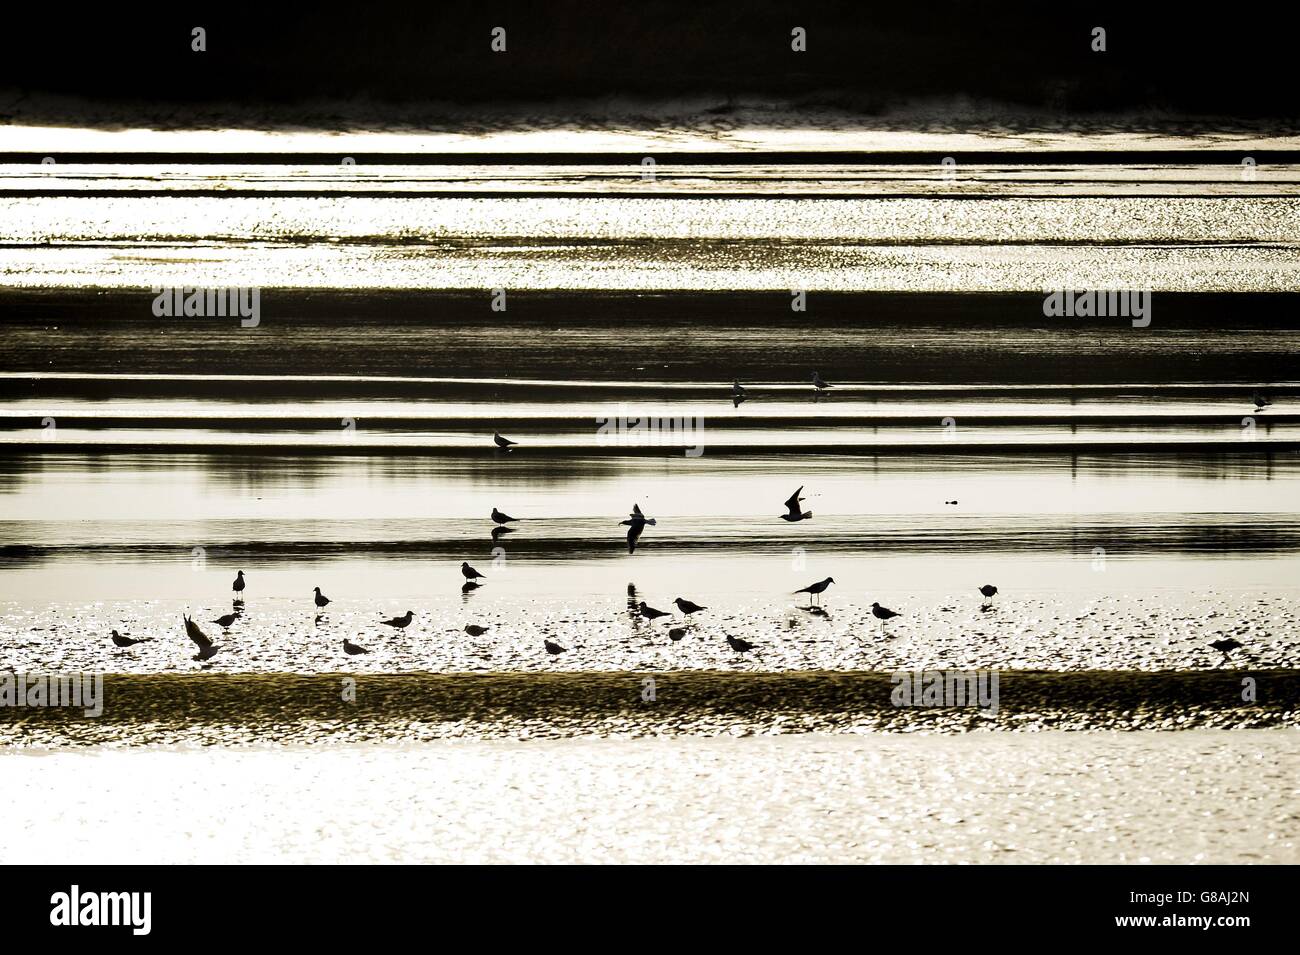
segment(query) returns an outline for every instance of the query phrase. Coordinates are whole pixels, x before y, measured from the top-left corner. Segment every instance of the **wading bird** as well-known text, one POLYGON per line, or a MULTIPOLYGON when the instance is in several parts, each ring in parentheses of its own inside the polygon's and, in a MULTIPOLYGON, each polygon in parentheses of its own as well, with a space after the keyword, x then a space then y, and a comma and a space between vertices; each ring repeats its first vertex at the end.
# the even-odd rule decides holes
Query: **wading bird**
POLYGON ((241 614, 238 612, 234 612, 209 621, 220 626, 224 630, 228 630, 233 623, 240 619, 241 614))
POLYGON ((314 587, 314 602, 316 607, 322 610, 332 601, 322 593, 319 587, 314 587))
POLYGON ((810 595, 810 600, 815 601, 818 595, 822 594, 834 581, 833 577, 829 577, 811 584, 794 592, 795 594, 806 593, 810 595))
POLYGON ((486 579, 486 576, 480 573, 466 562, 462 562, 461 571, 465 578, 470 581, 476 581, 480 579, 486 579))
POLYGON ((834 386, 824 380, 817 371, 812 371, 811 380, 815 390, 815 395, 820 395, 834 386))
POLYGON ((547 653, 553 656, 567 651, 565 650, 567 649, 549 639, 544 639, 544 643, 547 653))
POLYGON ((732 395, 733 407, 738 407, 738 405, 747 399, 746 390, 739 384, 738 380, 733 380, 732 395))
POLYGON ((369 650, 351 642, 348 638, 343 638, 343 648, 346 654, 350 655, 369 654, 369 650))
POLYGON ((412 622, 414 615, 413 611, 408 610, 405 615, 388 619, 381 621, 381 624, 392 627, 396 629, 404 629, 412 622))
POLYGON ((873 602, 872 605, 872 612, 874 617, 881 621, 881 632, 884 633, 886 621, 895 617, 900 616, 900 614, 873 602))
POLYGON ((1227 662, 1229 658, 1229 654, 1234 650, 1241 648, 1243 645, 1234 638, 1229 638, 1214 641, 1209 645, 1223 654, 1223 660, 1220 662, 1227 662))
POLYGON ((240 569, 232 585, 232 590, 238 594, 243 592, 245 588, 244 572, 240 569))
POLYGON ((727 635, 726 639, 731 648, 738 653, 744 653, 754 648, 753 644, 740 638, 727 635))
POLYGON ((221 649, 212 642, 189 616, 185 614, 184 623, 186 633, 198 648, 198 652, 192 659, 196 661, 207 661, 221 649))
POLYGON ((471 624, 464 627, 464 632, 473 637, 480 637, 489 631, 490 627, 485 627, 471 624))
POLYGON ((504 450, 508 450, 513 446, 517 445, 518 442, 502 437, 499 433, 494 432, 493 440, 497 447, 504 450))
POLYGON ((685 635, 687 631, 683 628, 671 628, 668 632, 669 639, 675 642, 680 641, 685 635))
POLYGON ((990 584, 986 584, 979 587, 979 592, 984 596, 986 603, 991 603, 994 597, 998 592, 998 588, 995 586, 990 584))
POLYGON ((653 622, 655 620, 662 617, 671 615, 666 612, 650 607, 642 600, 638 606, 639 615, 653 622))
POLYGON ((800 495, 804 488, 801 485, 785 503, 787 509, 786 513, 780 515, 780 518, 788 522, 796 522, 811 519, 813 515, 812 511, 802 512, 799 505, 804 499, 800 495))
POLYGON ((141 638, 133 638, 119 634, 115 629, 111 631, 111 638, 114 645, 120 648, 127 648, 150 639, 149 637, 141 638))
POLYGON ((500 511, 495 507, 493 507, 491 515, 493 522, 499 525, 517 521, 518 519, 512 517, 500 511))

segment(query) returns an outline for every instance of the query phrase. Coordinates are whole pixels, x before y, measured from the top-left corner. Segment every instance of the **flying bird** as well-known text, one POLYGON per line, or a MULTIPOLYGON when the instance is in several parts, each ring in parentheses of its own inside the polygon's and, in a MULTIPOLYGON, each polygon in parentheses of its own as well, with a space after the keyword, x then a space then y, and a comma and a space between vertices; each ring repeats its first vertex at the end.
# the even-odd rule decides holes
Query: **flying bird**
POLYGON ((367 654, 372 651, 353 643, 348 638, 343 638, 343 648, 346 654, 351 655, 367 654))
POLYGON ((319 587, 314 587, 314 600, 316 607, 323 609, 331 602, 330 598, 326 597, 321 591, 319 587))
POLYGON ((620 526, 628 526, 627 538, 629 554, 633 554, 640 536, 647 525, 657 525, 657 519, 649 519, 645 517, 638 504, 634 504, 633 510, 628 519, 620 522, 620 526))
POLYGON ((641 616, 652 621, 662 617, 671 615, 666 612, 650 607, 642 600, 637 607, 641 616))
POLYGON ((567 649, 549 639, 544 639, 545 650, 552 656, 565 652, 567 649))
POLYGON ((733 380, 731 397, 733 402, 733 408, 737 406, 748 398, 746 391, 739 383, 738 380, 733 380))
POLYGON ((799 505, 804 499, 800 495, 804 488, 801 485, 785 503, 787 509, 786 513, 780 515, 780 518, 788 522, 797 522, 803 520, 811 519, 813 515, 812 511, 802 512, 799 505))
POLYGON ((509 522, 514 522, 518 520, 500 511, 495 507, 493 507, 491 515, 493 522, 499 525, 505 524, 509 522))
POLYGON ((479 579, 486 579, 486 576, 480 573, 472 567, 466 562, 462 562, 461 570, 464 577, 470 581, 475 581, 479 579))
POLYGON ((244 572, 240 569, 232 585, 232 590, 236 593, 242 593, 245 588, 244 572))
POLYGON ((488 632, 490 628, 471 624, 464 626, 464 632, 473 637, 479 637, 488 632))
POLYGON ((398 629, 404 629, 412 622, 414 615, 413 611, 408 610, 405 615, 381 621, 381 624, 398 629))
POLYGON ((979 587, 979 591, 983 596, 987 602, 991 602, 994 596, 998 593, 998 588, 995 586, 990 584, 986 584, 979 587))
POLYGON ((192 659, 196 661, 205 661, 214 656, 221 649, 212 642, 189 616, 185 615, 183 619, 186 632, 189 637, 198 647, 198 652, 192 659))
POLYGON ((118 630, 112 629, 111 634, 112 641, 118 648, 127 648, 150 639, 149 637, 141 638, 133 638, 119 634, 118 630))
POLYGON ((754 645, 748 641, 728 635, 726 639, 731 648, 738 653, 743 653, 753 649, 754 645))
POLYGON ((680 612, 688 618, 692 614, 708 609, 707 607, 701 606, 691 601, 679 597, 674 600, 674 602, 680 612))
POLYGON ((494 432, 493 440, 497 447, 504 450, 509 450, 511 446, 516 446, 518 442, 502 437, 499 433, 494 432))
POLYGON ((833 577, 829 577, 811 584, 794 592, 795 594, 804 593, 808 593, 811 600, 815 601, 816 597, 821 594, 828 588, 830 584, 835 583, 833 577))
POLYGON ((881 621, 881 629, 883 634, 886 621, 892 618, 900 615, 900 614, 882 606, 875 602, 872 603, 872 612, 874 617, 881 621))

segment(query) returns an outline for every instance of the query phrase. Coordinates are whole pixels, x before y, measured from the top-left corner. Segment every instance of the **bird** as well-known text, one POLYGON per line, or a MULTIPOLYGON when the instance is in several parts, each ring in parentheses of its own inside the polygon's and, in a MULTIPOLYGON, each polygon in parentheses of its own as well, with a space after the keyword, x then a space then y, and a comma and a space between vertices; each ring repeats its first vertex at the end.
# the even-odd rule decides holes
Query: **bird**
POLYGON ((817 371, 812 371, 811 380, 815 390, 815 394, 821 395, 826 390, 834 386, 824 380, 817 371))
POLYGON ((988 602, 991 602, 994 596, 998 593, 998 588, 995 586, 990 584, 986 584, 979 587, 979 591, 988 602))
POLYGON ((804 593, 808 593, 811 600, 815 600, 816 597, 821 594, 828 588, 830 584, 836 583, 831 576, 820 581, 811 584, 794 592, 795 594, 804 593))
POLYGON ((494 432, 493 440, 497 447, 504 450, 509 450, 511 446, 517 445, 518 442, 502 437, 499 433, 494 432))
POLYGON ((344 652, 349 655, 369 654, 372 651, 353 643, 348 638, 343 638, 343 646, 344 652))
POLYGON ((499 525, 519 520, 499 511, 496 507, 493 507, 491 515, 493 522, 499 525))
POLYGON ((486 576, 480 573, 466 562, 462 562, 461 570, 463 575, 467 580, 474 581, 480 579, 486 579, 486 576))
POLYGON ((881 628, 883 634, 886 621, 892 618, 900 615, 900 614, 882 606, 875 602, 872 602, 872 615, 881 621, 881 628))
POLYGON ((486 633, 491 628, 471 624, 464 626, 464 632, 473 637, 479 637, 486 633))
POLYGON ((1252 393, 1252 398, 1256 406, 1254 410, 1258 412, 1272 405, 1272 400, 1268 398, 1265 394, 1258 390, 1252 393))
POLYGON ((733 650, 739 653, 744 653, 754 648, 753 644, 740 638, 727 635, 726 638, 727 642, 733 650))
POLYGON ((653 621, 661 617, 669 616, 668 612, 661 611, 649 606, 642 600, 638 606, 638 610, 641 616, 649 620, 653 621))
POLYGON ((549 639, 544 639, 545 650, 552 656, 565 652, 567 649, 549 639))
POLYGON ((954 500, 943 502, 947 505, 957 505, 959 501, 955 500, 954 500))
POLYGON ((232 585, 232 590, 236 593, 242 593, 245 588, 244 572, 240 569, 232 585))
POLYGON ((183 619, 186 632, 189 637, 198 647, 198 652, 192 659, 196 661, 204 661, 209 659, 221 649, 212 642, 189 616, 185 615, 183 619))
POLYGON ((112 641, 118 648, 126 648, 151 639, 150 637, 140 638, 133 638, 119 634, 118 630, 112 629, 111 634, 112 641))
POLYGON ((645 517, 638 504, 634 504, 633 510, 628 519, 620 522, 620 526, 628 526, 627 538, 629 554, 634 553, 639 538, 647 525, 656 525, 658 520, 645 517))
POLYGON ((708 609, 707 607, 701 606, 691 601, 679 597, 674 599, 674 602, 680 612, 688 618, 692 614, 708 609))
POLYGON ((398 629, 404 629, 412 622, 414 615, 413 611, 408 610, 405 615, 381 621, 381 624, 398 629))
POLYGON ((672 628, 668 630, 668 635, 671 640, 675 642, 680 641, 685 635, 687 631, 683 628, 672 628))
POLYGON ((733 380, 732 392, 731 395, 733 402, 733 407, 738 407, 738 405, 747 399, 746 390, 739 384, 738 380, 733 380))
POLYGON ((780 515, 780 518, 788 522, 797 522, 803 520, 811 519, 813 515, 812 511, 802 512, 799 506, 800 502, 805 499, 800 496, 804 486, 800 486, 785 503, 788 512, 780 515))
POLYGON ((228 630, 232 624, 240 618, 241 614, 237 612, 233 613, 227 614, 210 621, 221 626, 223 630, 228 630))
POLYGON ((314 590, 315 595, 314 600, 315 604, 318 608, 323 609, 331 602, 330 598, 326 597, 321 591, 319 587, 315 587, 314 590))
POLYGON ((1224 661, 1227 660, 1231 651, 1241 648, 1243 645, 1234 638, 1229 638, 1214 641, 1209 645, 1223 654, 1224 661))

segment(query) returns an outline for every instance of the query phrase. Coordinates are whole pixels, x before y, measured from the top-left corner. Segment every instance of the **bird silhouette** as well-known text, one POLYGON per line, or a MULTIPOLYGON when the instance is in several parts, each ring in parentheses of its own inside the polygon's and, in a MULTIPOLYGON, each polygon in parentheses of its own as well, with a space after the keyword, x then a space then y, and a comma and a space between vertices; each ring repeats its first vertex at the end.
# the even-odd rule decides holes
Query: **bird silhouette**
POLYGON ((835 582, 833 577, 829 577, 811 584, 794 592, 795 594, 804 593, 808 593, 811 600, 815 601, 818 595, 822 594, 831 584, 835 582))
POLYGON ((685 635, 687 631, 683 628, 671 628, 668 632, 669 639, 675 642, 680 641, 685 635))
POLYGON ((744 402, 748 397, 745 389, 739 384, 738 380, 733 380, 732 392, 731 395, 733 403, 733 408, 738 407, 740 403, 744 402))
POLYGON ((886 621, 895 617, 900 616, 900 614, 882 606, 874 601, 872 604, 872 612, 874 617, 881 621, 881 628, 883 634, 886 621))
POLYGON ((196 661, 206 661, 215 655, 220 648, 212 642, 189 616, 185 615, 183 619, 186 633, 198 648, 198 652, 192 659, 196 661))
POLYGON ((797 522, 803 520, 811 519, 813 515, 812 511, 803 512, 798 505, 805 499, 800 496, 804 486, 800 486, 785 503, 787 509, 786 513, 780 515, 780 518, 788 522, 797 522))
POLYGON ((641 616, 649 620, 653 621, 659 618, 671 615, 666 612, 650 607, 642 600, 637 607, 641 616))
POLYGON ((983 596, 987 602, 991 603, 994 596, 998 593, 998 588, 995 586, 990 584, 986 584, 979 587, 979 591, 983 596))
POLYGON ((656 525, 658 520, 645 517, 638 504, 634 504, 633 510, 628 519, 620 522, 620 526, 628 526, 627 538, 629 554, 633 554, 640 537, 647 525, 656 525))
POLYGON ((688 618, 692 614, 708 609, 707 607, 701 606, 691 601, 679 597, 673 600, 679 611, 688 618))
POLYGON ((485 627, 471 624, 464 626, 464 632, 473 637, 480 637, 489 631, 490 627, 485 627))
POLYGON ((381 625, 389 626, 398 629, 404 629, 412 622, 414 615, 413 611, 408 610, 405 615, 391 618, 381 621, 381 625))
POLYGON ((834 386, 824 380, 817 371, 812 371, 811 380, 815 390, 815 395, 820 395, 834 386))
POLYGON ((544 639, 544 643, 547 653, 553 656, 567 651, 565 650, 567 649, 549 639, 544 639))
POLYGON ((493 440, 497 447, 504 450, 508 450, 513 446, 517 445, 518 442, 502 437, 499 433, 494 433, 493 440))
POLYGON ((1229 637, 1221 640, 1214 641, 1209 645, 1223 654, 1223 663, 1229 659, 1229 654, 1234 650, 1241 648, 1244 645, 1234 638, 1229 637))
POLYGON ((344 652, 349 655, 369 654, 372 651, 353 643, 348 638, 343 638, 343 646, 344 652))
POLYGON ((733 650, 739 653, 743 653, 754 649, 754 644, 742 639, 728 635, 726 638, 727 642, 733 650))
POLYGON ((314 602, 317 608, 323 609, 331 602, 330 598, 326 597, 321 591, 319 587, 314 588, 314 602))
POLYGON ((240 619, 241 613, 234 612, 209 621, 220 626, 224 630, 228 630, 233 623, 240 619))
POLYGON ((492 521, 499 525, 517 521, 518 519, 512 517, 500 511, 493 506, 491 516, 492 521))
POLYGON ((240 569, 232 585, 232 590, 236 593, 242 593, 245 588, 244 572, 240 569))
POLYGON ((1252 399, 1255 405, 1255 411, 1259 412, 1272 405, 1272 400, 1262 392, 1257 389, 1252 395, 1252 399))
POLYGON ((114 645, 120 648, 127 648, 137 644, 152 639, 148 637, 142 638, 133 638, 119 634, 114 628, 111 632, 111 638, 114 645))
POLYGON ((486 576, 480 573, 466 562, 462 562, 461 570, 463 575, 467 580, 474 581, 481 579, 486 579, 486 576))

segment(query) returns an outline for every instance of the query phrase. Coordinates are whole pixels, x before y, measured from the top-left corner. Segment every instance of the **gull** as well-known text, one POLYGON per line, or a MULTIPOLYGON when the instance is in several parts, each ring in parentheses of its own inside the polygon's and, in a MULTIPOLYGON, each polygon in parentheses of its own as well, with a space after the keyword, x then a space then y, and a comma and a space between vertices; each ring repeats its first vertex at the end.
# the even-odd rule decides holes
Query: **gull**
POLYGON ((478 579, 486 579, 486 576, 480 573, 466 562, 462 562, 461 570, 464 577, 470 581, 475 581, 478 579))
POLYGON ((314 598, 315 606, 323 610, 331 601, 330 598, 326 597, 321 591, 319 587, 315 587, 314 590, 315 595, 314 598))
POLYGON ((186 632, 189 637, 199 648, 199 652, 192 659, 196 661, 204 661, 209 659, 217 653, 220 648, 212 642, 189 616, 185 615, 183 619, 186 632))
POLYGON ((511 446, 517 445, 519 443, 503 437, 498 433, 494 432, 493 440, 497 447, 504 450, 509 450, 511 446))
POLYGON ((1252 394, 1252 398, 1256 406, 1255 411, 1259 412, 1272 405, 1273 402, 1264 394, 1261 391, 1257 390, 1252 394))
POLYGON ((834 386, 824 380, 817 371, 813 371, 811 377, 811 381, 814 387, 816 396, 825 392, 825 390, 834 386))
POLYGON ((544 639, 545 650, 551 655, 557 655, 566 651, 567 649, 549 639, 544 639))
POLYGON ((811 584, 794 592, 795 594, 804 593, 808 593, 811 600, 815 600, 816 597, 821 594, 828 588, 830 584, 835 583, 833 577, 829 577, 811 584))
POLYGON ((738 407, 738 405, 747 399, 746 390, 739 384, 738 379, 733 381, 732 391, 731 395, 733 402, 733 407, 738 407))
POLYGON ((900 615, 900 614, 882 606, 875 602, 872 602, 872 615, 881 621, 881 631, 884 632, 886 621, 892 618, 900 615))
POLYGON ((986 584, 979 587, 979 591, 990 604, 994 596, 998 593, 998 588, 995 586, 990 584, 986 584))
POLYGON ((638 606, 639 614, 646 619, 653 621, 661 617, 669 616, 668 612, 661 611, 649 606, 642 600, 638 606))
POLYGON ((151 639, 150 637, 140 638, 133 638, 119 634, 118 630, 112 629, 111 634, 112 641, 118 648, 126 648, 151 639))
POLYGON ((743 653, 753 649, 754 645, 748 641, 728 635, 726 639, 731 648, 738 653, 743 653))
POLYGON ((223 630, 228 630, 233 623, 240 619, 241 614, 237 612, 233 613, 227 614, 210 621, 221 626, 223 630))
POLYGON ((493 507, 491 515, 493 522, 499 525, 519 520, 499 511, 496 507, 493 507))
POLYGON ((405 629, 412 621, 414 616, 413 611, 408 610, 404 616, 395 617, 381 621, 381 624, 398 629, 405 629))
POLYGON ((479 637, 485 634, 491 628, 471 624, 464 627, 464 632, 473 637, 479 637))
POLYGON ((639 538, 647 525, 657 525, 657 519, 649 519, 645 517, 638 504, 634 504, 633 510, 628 519, 620 522, 620 526, 628 526, 627 538, 629 554, 634 553, 639 538))
POLYGON ((787 509, 787 513, 780 515, 780 518, 788 522, 797 522, 803 520, 811 519, 813 515, 812 511, 802 512, 799 506, 800 502, 805 499, 799 496, 803 490, 804 486, 800 486, 785 503, 787 509))
POLYGON ((680 641, 685 635, 687 631, 683 628, 672 628, 668 631, 668 635, 671 640, 675 642, 680 641))
POLYGON ((371 652, 367 649, 353 643, 348 638, 343 638, 343 648, 346 654, 350 655, 367 654, 371 652))
POLYGON ((232 585, 232 590, 236 593, 242 593, 245 588, 244 572, 240 569, 232 585))
POLYGON ((1223 662, 1227 662, 1231 651, 1241 648, 1244 645, 1232 637, 1214 641, 1209 645, 1223 654, 1223 662))
POLYGON ((688 618, 692 614, 708 609, 708 608, 694 603, 691 601, 678 597, 674 601, 680 612, 688 618))

